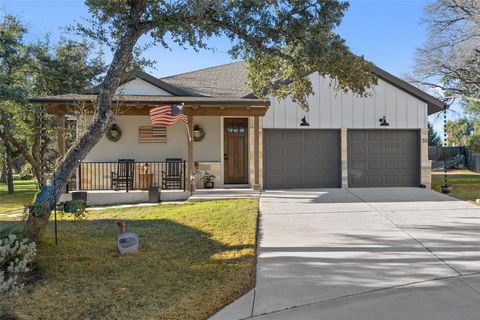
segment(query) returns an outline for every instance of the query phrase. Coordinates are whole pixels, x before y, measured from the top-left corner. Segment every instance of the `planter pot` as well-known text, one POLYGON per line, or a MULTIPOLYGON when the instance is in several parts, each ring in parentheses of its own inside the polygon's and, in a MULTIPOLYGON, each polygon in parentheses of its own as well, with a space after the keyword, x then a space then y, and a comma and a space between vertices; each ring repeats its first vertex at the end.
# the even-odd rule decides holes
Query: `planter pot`
POLYGON ((208 181, 210 182, 204 182, 204 188, 206 189, 210 189, 214 188, 214 182, 212 181, 208 181))
POLYGON ((448 194, 452 191, 452 187, 448 185, 442 185, 441 187, 442 193, 447 194, 448 194))
POLYGON ((71 193, 72 195, 72 200, 75 201, 82 201, 83 203, 87 203, 87 192, 83 191, 76 191, 71 193))
POLYGON ((74 202, 65 202, 63 206, 64 206, 64 212, 67 213, 73 213, 77 212, 77 210, 76 206, 74 202))
POLYGON ((150 187, 148 188, 149 202, 152 203, 156 203, 160 202, 160 189, 157 187, 150 187))

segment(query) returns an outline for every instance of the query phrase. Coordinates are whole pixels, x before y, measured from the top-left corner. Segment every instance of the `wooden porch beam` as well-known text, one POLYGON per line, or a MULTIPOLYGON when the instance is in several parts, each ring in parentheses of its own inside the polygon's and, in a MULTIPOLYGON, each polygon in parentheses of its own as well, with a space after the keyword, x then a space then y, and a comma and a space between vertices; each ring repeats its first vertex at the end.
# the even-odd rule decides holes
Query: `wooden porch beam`
POLYGON ((259 173, 259 164, 260 166, 259 157, 260 159, 259 150, 259 117, 255 115, 253 124, 254 126, 254 176, 254 180, 253 189, 256 190, 260 190, 259 173))
POLYGON ((188 139, 187 164, 187 190, 192 191, 192 187, 193 183, 192 179, 193 167, 193 135, 193 116, 191 115, 187 115, 187 122, 188 132, 187 139, 188 139))
POLYGON ((254 116, 264 116, 269 107, 206 107, 202 107, 195 109, 190 107, 186 107, 184 112, 188 115, 201 116, 239 116, 243 117, 254 116))

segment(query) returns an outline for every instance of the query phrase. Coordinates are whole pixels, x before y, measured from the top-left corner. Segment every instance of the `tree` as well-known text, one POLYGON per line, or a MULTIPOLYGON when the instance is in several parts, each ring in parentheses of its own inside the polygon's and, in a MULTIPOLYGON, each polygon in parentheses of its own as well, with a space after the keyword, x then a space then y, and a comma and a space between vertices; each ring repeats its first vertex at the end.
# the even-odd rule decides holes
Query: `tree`
POLYGON ((367 95, 369 86, 377 82, 375 77, 370 71, 372 65, 361 57, 352 54, 341 37, 333 31, 340 23, 348 4, 337 0, 289 0, 285 1, 265 0, 179 0, 175 1, 141 0, 112 1, 108 0, 85 0, 91 15, 88 26, 78 24, 75 30, 110 46, 114 52, 111 63, 101 84, 95 104, 95 114, 92 122, 84 134, 68 151, 58 165, 54 175, 58 188, 44 187, 37 198, 37 203, 46 203, 49 207, 42 216, 29 215, 23 231, 37 240, 50 215, 51 209, 78 164, 98 142, 113 118, 111 101, 127 70, 131 68, 135 53, 142 52, 136 45, 141 36, 149 36, 150 45, 159 44, 169 49, 167 38, 184 47, 190 46, 195 50, 207 48, 206 39, 216 36, 223 36, 231 40, 232 46, 229 52, 235 58, 246 59, 250 87, 257 97, 264 97, 267 93, 279 98, 290 96, 308 111, 307 96, 313 93, 312 86, 307 75, 314 72, 331 77, 339 90, 351 90, 358 95, 367 95))
POLYGON ((442 140, 441 138, 437 132, 429 122, 428 124, 428 146, 441 146, 442 144, 442 140))
POLYGON ((47 180, 47 168, 49 163, 54 163, 58 155, 48 148, 51 143, 50 137, 55 136, 55 119, 51 116, 46 115, 41 107, 28 104, 27 99, 28 95, 52 95, 77 92, 94 84, 100 74, 104 72, 104 65, 99 54, 91 57, 93 45, 85 41, 79 42, 63 40, 53 48, 46 40, 31 45, 24 42, 23 37, 27 30, 16 18, 10 15, 5 15, 1 25, 2 36, 0 40, 0 76, 2 84, 0 88, 0 136, 4 141, 5 146, 10 146, 23 156, 30 165, 40 187, 45 187, 47 180))
POLYGON ((467 101, 479 101, 480 87, 480 0, 437 0, 427 7, 425 21, 428 28, 428 39, 424 46, 417 51, 417 59, 415 73, 417 83, 428 86, 442 93, 443 97, 452 101, 457 98, 467 101))
POLYGON ((470 120, 466 118, 462 118, 454 121, 448 121, 446 125, 447 139, 447 144, 450 146, 463 146, 467 145, 468 139, 473 132, 473 128, 472 124, 470 120))

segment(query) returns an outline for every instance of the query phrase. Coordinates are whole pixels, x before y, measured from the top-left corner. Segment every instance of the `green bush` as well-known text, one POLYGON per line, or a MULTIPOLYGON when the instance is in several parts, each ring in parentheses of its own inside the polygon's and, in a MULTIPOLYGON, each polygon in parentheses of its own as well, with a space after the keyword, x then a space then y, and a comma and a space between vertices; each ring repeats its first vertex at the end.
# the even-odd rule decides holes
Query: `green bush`
POLYGON ((468 138, 467 144, 468 150, 474 153, 480 153, 480 135, 474 134, 468 138))

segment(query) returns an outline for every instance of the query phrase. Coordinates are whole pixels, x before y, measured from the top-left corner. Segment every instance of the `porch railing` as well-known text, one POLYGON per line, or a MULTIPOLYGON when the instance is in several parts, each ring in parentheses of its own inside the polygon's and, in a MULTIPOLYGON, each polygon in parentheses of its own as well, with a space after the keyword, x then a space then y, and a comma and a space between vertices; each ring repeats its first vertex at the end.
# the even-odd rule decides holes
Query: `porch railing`
POLYGON ((150 187, 159 187, 163 189, 168 189, 185 190, 186 182, 186 162, 182 159, 180 177, 177 185, 170 184, 165 185, 162 174, 167 172, 167 161, 148 161, 146 162, 134 161, 132 165, 127 165, 123 167, 122 173, 124 181, 130 181, 130 183, 122 183, 120 187, 116 184, 114 174, 119 172, 119 162, 81 162, 68 184, 68 191, 83 190, 122 190, 126 191, 137 190, 146 190, 150 187))

